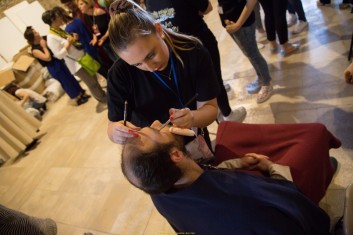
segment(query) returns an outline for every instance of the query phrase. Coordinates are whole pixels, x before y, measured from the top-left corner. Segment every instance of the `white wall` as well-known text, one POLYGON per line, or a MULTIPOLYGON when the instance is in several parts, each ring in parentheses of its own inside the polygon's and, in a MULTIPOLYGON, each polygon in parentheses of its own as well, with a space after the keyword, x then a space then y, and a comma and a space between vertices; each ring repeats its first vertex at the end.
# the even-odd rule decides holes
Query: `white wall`
POLYGON ((28 44, 24 38, 23 34, 27 26, 32 26, 42 35, 46 35, 49 30, 49 26, 43 23, 41 18, 42 14, 45 10, 40 4, 40 3, 36 1, 29 4, 25 1, 24 1, 4 11, 5 17, 0 20, 0 34, 4 34, 0 38, 0 70, 6 62, 10 62, 12 58, 16 53, 28 44))

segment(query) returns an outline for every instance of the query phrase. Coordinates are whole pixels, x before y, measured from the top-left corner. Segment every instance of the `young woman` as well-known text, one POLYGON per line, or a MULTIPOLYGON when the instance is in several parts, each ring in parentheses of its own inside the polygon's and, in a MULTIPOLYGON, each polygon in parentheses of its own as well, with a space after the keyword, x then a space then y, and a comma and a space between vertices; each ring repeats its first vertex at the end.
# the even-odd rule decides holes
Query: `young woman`
POLYGON ((111 48, 109 41, 109 36, 108 27, 110 19, 109 14, 105 10, 101 8, 96 6, 94 0, 76 0, 78 7, 82 13, 82 19, 86 26, 90 31, 93 36, 93 40, 92 45, 96 45, 102 48, 111 61, 113 62, 118 58, 111 48))
POLYGON ((65 31, 71 34, 77 33, 78 35, 78 41, 81 42, 84 51, 87 53, 101 64, 101 66, 98 72, 106 78, 108 73, 109 68, 112 66, 112 63, 106 63, 103 59, 99 54, 97 48, 98 47, 93 46, 93 40, 92 36, 80 18, 72 18, 63 8, 59 7, 55 7, 51 10, 55 13, 54 14, 60 17, 66 25, 65 26, 65 31))
POLYGON ((219 6, 219 13, 222 24, 243 53, 249 60, 256 72, 258 78, 247 86, 247 91, 251 94, 257 93, 257 103, 262 103, 269 99, 273 90, 271 83, 271 78, 267 63, 261 54, 257 46, 255 34, 255 14, 252 12, 257 1, 255 0, 242 0, 238 1, 228 0, 218 0, 219 6))
POLYGON ((163 27, 148 13, 135 3, 127 0, 119 0, 112 3, 110 7, 110 12, 112 16, 109 28, 109 33, 112 46, 120 58, 111 69, 108 78, 108 117, 110 121, 108 128, 108 134, 111 140, 116 143, 124 144, 127 139, 138 135, 133 131, 141 127, 150 126, 156 119, 165 122, 170 119, 173 124, 179 127, 189 128, 193 127, 202 128, 207 131, 206 127, 216 119, 218 110, 216 98, 219 92, 219 87, 209 53, 201 44, 199 40, 193 37, 177 33, 163 27), (185 104, 198 93, 197 99, 185 108, 185 104), (127 115, 124 115, 124 104, 126 100, 128 105, 125 109, 127 115), (129 121, 124 126, 124 119, 129 121))
POLYGON ((272 53, 277 53, 280 46, 280 52, 282 56, 286 56, 291 54, 299 49, 299 44, 293 44, 288 42, 288 30, 287 26, 286 13, 288 2, 288 0, 259 0, 260 3, 264 11, 265 15, 265 26, 266 30, 267 38, 270 44, 270 49, 272 53), (278 36, 279 46, 276 40, 276 37, 278 36))
POLYGON ((98 83, 96 73, 92 76, 76 61, 84 55, 81 43, 78 42, 77 34, 71 35, 59 27, 63 25, 62 19, 52 11, 50 10, 43 13, 42 18, 43 22, 50 26, 50 32, 47 37, 48 46, 51 50, 56 58, 64 59, 67 66, 71 73, 72 74, 76 75, 86 84, 94 98, 98 101, 103 105, 106 104, 106 94, 98 83))
POLYGON ((28 26, 25 31, 24 36, 27 41, 31 46, 32 54, 38 61, 42 66, 47 68, 50 74, 54 79, 58 80, 64 90, 68 95, 71 99, 70 104, 75 105, 80 105, 88 101, 88 98, 91 96, 86 95, 84 91, 73 75, 71 73, 67 67, 64 61, 53 57, 52 52, 48 49, 46 40, 40 36, 39 33, 30 26, 28 26))
POLYGON ((151 12, 155 19, 165 26, 177 32, 195 36, 200 39, 205 48, 209 51, 214 67, 219 84, 220 91, 217 97, 217 102, 221 113, 218 118, 219 122, 223 120, 240 122, 246 117, 246 109, 242 107, 232 110, 230 106, 226 89, 223 83, 221 68, 220 54, 218 48, 218 42, 204 20, 204 16, 213 10, 211 3, 207 0, 181 0, 177 1, 167 0, 162 1, 158 0, 146 0, 144 1, 147 11, 151 12))

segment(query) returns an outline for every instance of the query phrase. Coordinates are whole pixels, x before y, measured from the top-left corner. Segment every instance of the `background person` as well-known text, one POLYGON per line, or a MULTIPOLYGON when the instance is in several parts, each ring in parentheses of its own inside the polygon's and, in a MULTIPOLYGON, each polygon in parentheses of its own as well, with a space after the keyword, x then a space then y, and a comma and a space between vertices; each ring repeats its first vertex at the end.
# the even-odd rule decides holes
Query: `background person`
POLYGON ((31 46, 32 55, 34 56, 43 67, 47 67, 48 71, 53 78, 57 80, 70 98, 70 104, 75 106, 80 105, 87 102, 90 96, 86 94, 76 79, 69 70, 65 64, 64 60, 55 58, 52 52, 48 49, 47 43, 45 39, 39 35, 40 34, 29 25, 24 32, 24 36, 27 41, 31 46))
POLYGON ((43 13, 42 18, 43 22, 50 26, 50 31, 47 37, 48 45, 55 57, 60 59, 64 59, 67 66, 71 73, 78 76, 87 86, 94 97, 98 102, 97 111, 98 112, 102 111, 105 108, 107 100, 106 93, 99 84, 97 78, 97 73, 92 76, 76 61, 84 55, 84 51, 82 49, 82 45, 78 41, 77 34, 72 35, 68 33, 60 27, 64 24, 60 16, 56 15, 54 11, 49 10, 43 13))

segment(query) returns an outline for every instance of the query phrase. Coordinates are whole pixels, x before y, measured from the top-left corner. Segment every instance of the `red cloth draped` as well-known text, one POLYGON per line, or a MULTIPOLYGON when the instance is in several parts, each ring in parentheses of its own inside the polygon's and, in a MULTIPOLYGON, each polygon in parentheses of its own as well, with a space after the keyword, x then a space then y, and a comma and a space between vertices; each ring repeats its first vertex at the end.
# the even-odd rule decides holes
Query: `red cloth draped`
MULTIPOLYGON (((216 164, 226 160, 243 156, 247 153, 259 153, 270 157, 271 161, 280 164, 290 166, 292 176, 294 182, 299 189, 316 203, 320 201, 325 194, 326 190, 332 179, 334 170, 330 161, 329 148, 337 148, 341 146, 341 142, 328 131, 324 125, 317 123, 289 124, 248 124, 232 122, 221 122, 218 128, 215 152, 216 160, 216 164)), ((260 174, 258 171, 248 171, 249 173, 260 174)))

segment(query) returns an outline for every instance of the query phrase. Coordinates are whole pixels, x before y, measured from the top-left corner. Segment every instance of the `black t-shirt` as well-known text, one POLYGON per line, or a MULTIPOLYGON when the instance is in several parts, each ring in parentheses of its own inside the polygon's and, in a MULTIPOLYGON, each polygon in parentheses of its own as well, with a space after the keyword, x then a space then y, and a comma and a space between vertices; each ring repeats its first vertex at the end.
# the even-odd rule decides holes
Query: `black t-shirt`
MULTIPOLYGON (((218 12, 221 19, 222 24, 224 27, 226 26, 224 21, 226 20, 226 19, 231 21, 236 22, 240 16, 247 2, 247 0, 218 0, 219 7, 218 8, 218 12)), ((242 27, 246 27, 252 25, 255 21, 255 15, 253 11, 245 22, 242 27)))
POLYGON ((209 2, 208 0, 173 0, 173 7, 174 7, 177 14, 176 15, 176 24, 180 27, 180 31, 187 34, 194 34, 195 31, 202 30, 207 27, 207 25, 204 20, 202 15, 199 14, 200 11, 203 12, 207 9, 209 2))
POLYGON ((199 11, 204 12, 207 8, 208 4, 208 0, 162 0, 164 1, 156 0, 147 0, 145 1, 147 9, 153 16, 157 20, 167 27, 176 31, 182 32, 188 34, 194 34, 195 31, 200 30, 207 26, 203 19, 203 16, 199 15, 199 11))
MULTIPOLYGON (((107 32, 109 24, 110 18, 111 17, 107 14, 104 14, 95 16, 87 15, 88 14, 83 14, 83 18, 85 25, 89 28, 90 32, 94 33, 93 28, 93 24, 96 24, 100 33, 99 37, 98 35, 97 37, 98 39, 100 38, 107 32)), ((106 41, 109 39, 108 37, 106 41)))
POLYGON ((173 31, 178 32, 179 30, 178 25, 177 27, 175 19, 176 15, 175 10, 173 6, 172 0, 162 0, 164 1, 156 0, 145 0, 146 7, 148 12, 159 22, 166 27, 173 30, 173 31))
MULTIPOLYGON (((219 91, 219 87, 208 51, 202 45, 197 45, 194 49, 178 52, 185 66, 173 55, 173 59, 179 87, 179 95, 174 86, 173 92, 161 83, 153 73, 141 70, 128 64, 122 60, 117 60, 109 71, 108 80, 108 116, 109 120, 115 122, 123 119, 124 115, 124 101, 128 100, 128 120, 138 126, 143 127, 151 125, 153 121, 158 120, 165 123, 169 118, 169 108, 182 108, 188 100, 198 93, 197 101, 206 101, 217 97, 219 91), (179 98, 184 103, 180 103, 179 98)), ((196 101, 188 106, 191 110, 196 110, 196 101)))

